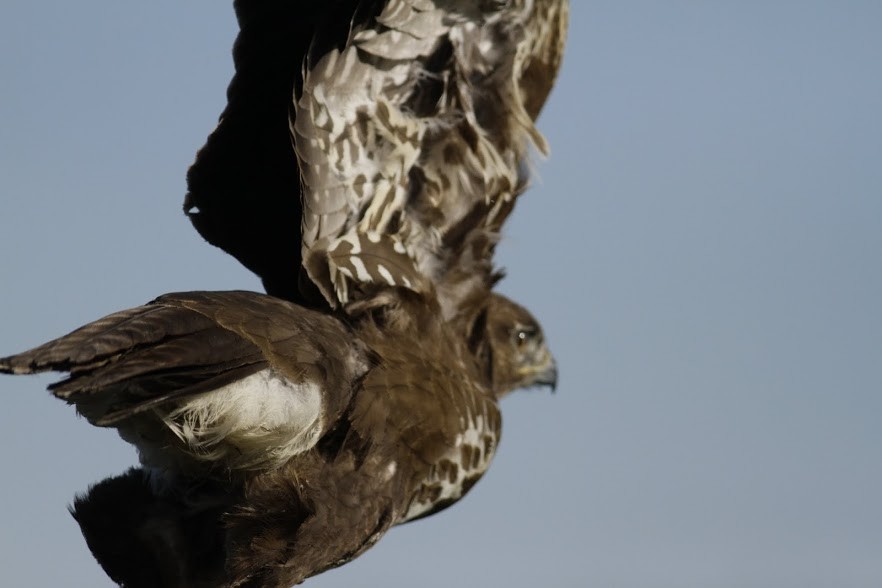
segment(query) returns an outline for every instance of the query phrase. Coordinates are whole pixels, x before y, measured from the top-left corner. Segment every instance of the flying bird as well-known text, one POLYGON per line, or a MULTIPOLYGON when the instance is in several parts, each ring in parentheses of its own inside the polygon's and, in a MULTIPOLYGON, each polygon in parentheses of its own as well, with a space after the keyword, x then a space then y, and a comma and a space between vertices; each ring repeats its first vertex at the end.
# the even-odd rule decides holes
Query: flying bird
POLYGON ((233 52, 237 71, 228 91, 229 105, 189 173, 185 209, 199 232, 262 277, 267 292, 190 292, 164 295, 141 307, 114 313, 35 349, 0 360, 0 371, 17 375, 56 370, 69 375, 49 388, 96 426, 111 427, 138 449, 141 466, 101 482, 76 499, 72 510, 95 557, 112 580, 128 587, 290 586, 354 558, 374 544, 391 526, 433 514, 461 498, 487 470, 500 437, 499 399, 516 388, 556 384, 557 370, 537 321, 526 309, 492 291, 500 276, 491 259, 502 226, 527 184, 528 147, 547 148, 534 123, 559 68, 567 19, 565 0, 457 1, 404 0, 310 3, 241 1, 234 3, 241 30, 233 52))

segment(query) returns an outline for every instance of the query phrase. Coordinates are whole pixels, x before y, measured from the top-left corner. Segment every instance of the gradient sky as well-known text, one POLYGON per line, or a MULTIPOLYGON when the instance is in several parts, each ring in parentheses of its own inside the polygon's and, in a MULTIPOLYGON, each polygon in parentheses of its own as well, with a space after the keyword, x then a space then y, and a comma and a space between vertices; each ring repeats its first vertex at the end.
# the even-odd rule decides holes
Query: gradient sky
MULTIPOLYGON (((308 581, 310 587, 585 586, 636 588, 866 588, 882 586, 882 7, 879 2, 573 1, 570 41, 561 77, 540 122, 553 150, 508 226, 498 260, 510 273, 500 288, 539 316, 561 367, 558 393, 522 392, 504 402, 505 432, 491 470, 466 499, 438 516, 390 531, 378 545, 353 563, 308 581)), ((236 27, 230 3, 205 0, 110 1, 6 0, 0 26, 0 355, 20 351, 119 309, 141 304, 164 292, 194 289, 259 289, 258 281, 228 256, 203 242, 180 211, 186 170, 224 106, 236 27)), ((65 510, 77 491, 136 462, 134 452, 111 431, 94 429, 42 389, 52 377, 0 378, 3 481, 0 485, 0 568, 7 586, 110 586, 65 510)))

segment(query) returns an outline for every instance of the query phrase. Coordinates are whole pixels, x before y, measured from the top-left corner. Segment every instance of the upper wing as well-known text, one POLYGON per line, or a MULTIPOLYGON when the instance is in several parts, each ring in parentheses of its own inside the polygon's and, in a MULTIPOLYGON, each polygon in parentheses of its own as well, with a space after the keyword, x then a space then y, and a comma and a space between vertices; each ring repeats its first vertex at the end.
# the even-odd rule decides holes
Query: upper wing
POLYGON ((424 292, 435 290, 448 317, 477 289, 486 288, 492 277, 491 256, 497 233, 525 182, 524 162, 529 141, 545 146, 533 123, 551 87, 559 64, 567 17, 566 0, 487 2, 447 0, 339 1, 323 3, 239 0, 235 4, 241 31, 233 52, 237 70, 228 92, 229 102, 220 122, 190 170, 185 208, 202 236, 237 257, 262 278, 269 293, 306 304, 316 285, 326 305, 339 306, 390 284, 424 292), (306 265, 310 281, 300 280, 301 265, 306 265))
POLYGON ((530 141, 544 151, 545 145, 532 120, 548 92, 558 64, 567 13, 564 0, 493 2, 389 0, 372 17, 354 25, 341 45, 309 55, 291 127, 301 171, 303 207, 302 248, 305 269, 331 306, 345 305, 385 286, 405 287, 420 293, 435 291, 445 316, 451 318, 476 289, 488 289, 492 282, 491 256, 496 234, 525 183, 525 162, 530 141))
POLYGON ((299 78, 302 62, 316 27, 321 2, 293 2, 289 0, 238 0, 234 4, 241 29, 232 51, 236 72, 227 91, 228 103, 216 128, 198 154, 188 173, 188 190, 183 207, 194 226, 206 240, 228 252, 261 278, 268 293, 294 301, 302 301, 297 282, 300 265, 300 227, 301 211, 299 170, 288 130, 288 118, 293 89, 299 78))

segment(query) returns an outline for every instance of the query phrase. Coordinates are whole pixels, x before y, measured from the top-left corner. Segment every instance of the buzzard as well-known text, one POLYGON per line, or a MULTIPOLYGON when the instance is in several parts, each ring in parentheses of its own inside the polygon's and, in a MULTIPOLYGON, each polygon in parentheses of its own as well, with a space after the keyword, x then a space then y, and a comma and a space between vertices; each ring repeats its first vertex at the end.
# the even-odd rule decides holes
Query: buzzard
POLYGON ((500 229, 526 185, 528 147, 546 148, 533 123, 549 92, 560 61, 567 16, 565 0, 401 0, 312 3, 242 0, 234 4, 242 30, 234 48, 236 72, 220 122, 189 172, 185 209, 199 232, 262 277, 267 292, 191 292, 164 295, 141 307, 114 313, 35 349, 0 360, 1 372, 23 374, 52 370, 69 374, 49 388, 96 426, 111 427, 138 449, 141 466, 103 481, 75 500, 73 512, 95 557, 113 580, 127 587, 289 586, 354 558, 375 543, 391 526, 435 513, 461 498, 488 468, 501 434, 498 400, 512 389, 556 382, 556 369, 538 323, 527 310, 491 290, 500 276, 491 260, 500 229))

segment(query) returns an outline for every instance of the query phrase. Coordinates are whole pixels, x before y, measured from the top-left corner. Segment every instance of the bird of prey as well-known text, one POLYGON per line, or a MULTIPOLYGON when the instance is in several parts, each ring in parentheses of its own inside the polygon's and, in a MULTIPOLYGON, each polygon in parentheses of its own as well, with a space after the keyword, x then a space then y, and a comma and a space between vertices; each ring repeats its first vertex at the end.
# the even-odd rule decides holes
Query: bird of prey
POLYGON ((69 375, 49 388, 96 426, 111 427, 138 449, 141 466, 101 482, 75 501, 73 512, 96 559, 113 580, 127 587, 289 586, 357 557, 394 525, 433 514, 461 498, 488 468, 500 436, 499 399, 513 389, 556 382, 556 368, 538 323, 527 310, 491 290, 500 277, 491 260, 501 227, 526 185, 528 147, 546 148, 533 123, 551 88, 561 57, 567 17, 566 0, 342 0, 324 3, 241 0, 235 3, 241 31, 233 52, 237 69, 220 122, 190 170, 185 208, 198 231, 261 276, 267 292, 190 292, 164 295, 143 306, 118 312, 27 352, 0 359, 0 372, 19 374, 58 370, 69 375))

